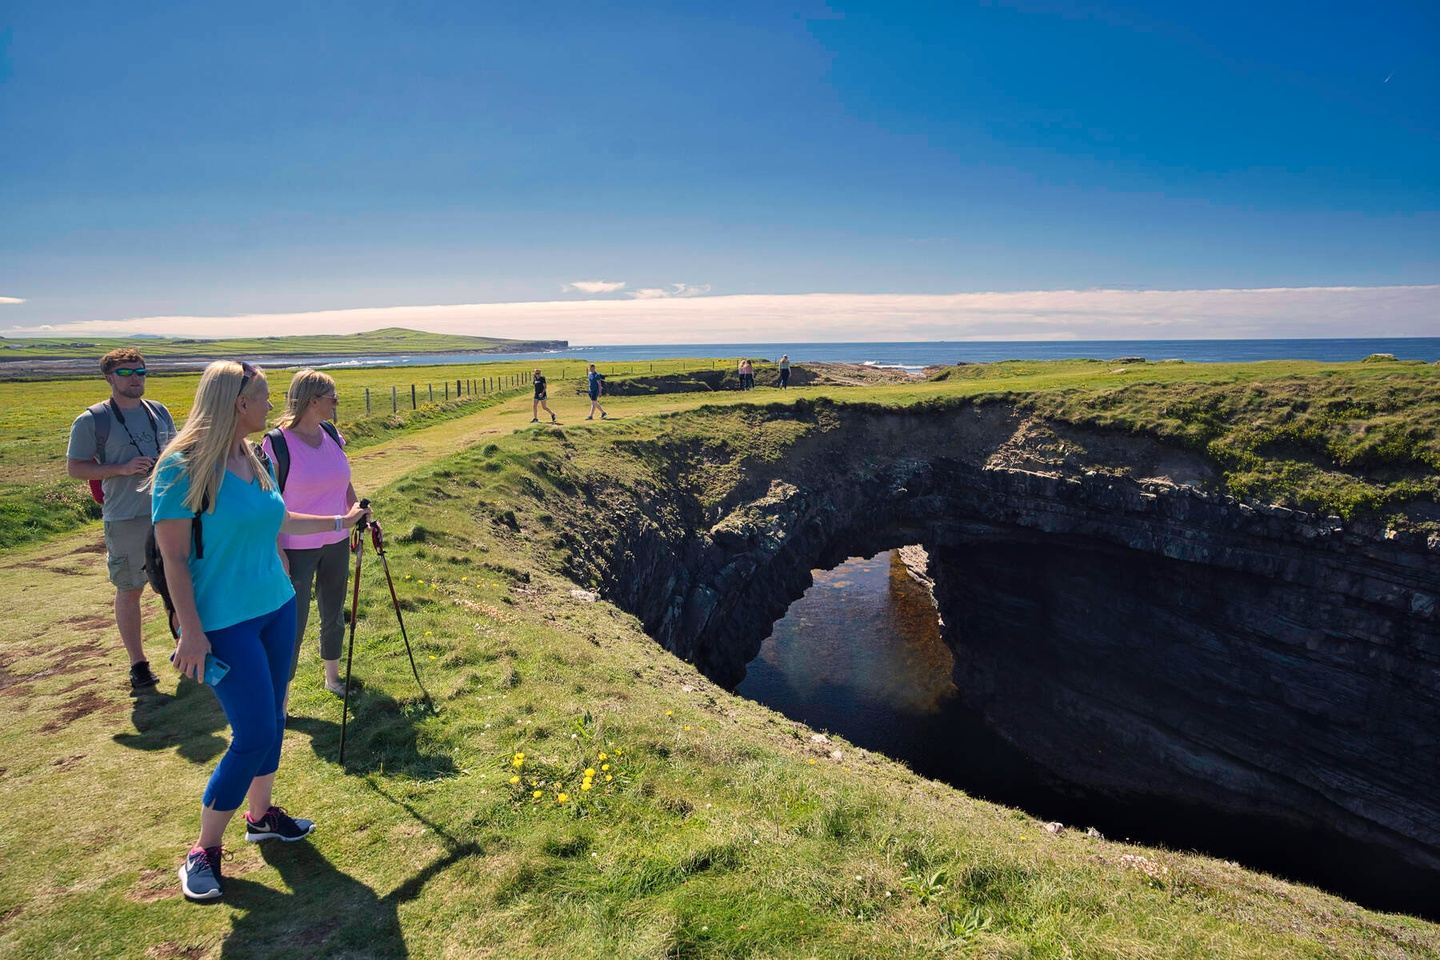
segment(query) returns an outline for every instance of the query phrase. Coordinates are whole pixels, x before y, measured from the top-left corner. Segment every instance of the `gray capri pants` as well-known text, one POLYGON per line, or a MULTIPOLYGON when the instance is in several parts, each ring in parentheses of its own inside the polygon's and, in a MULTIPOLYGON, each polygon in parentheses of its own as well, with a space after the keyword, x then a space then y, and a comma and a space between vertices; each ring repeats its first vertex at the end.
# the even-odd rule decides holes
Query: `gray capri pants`
POLYGON ((338 660, 342 652, 345 629, 344 610, 350 558, 348 538, 326 546, 312 549, 286 550, 292 583, 296 593, 297 629, 291 671, 292 679, 298 666, 299 652, 306 628, 311 604, 312 583, 315 585, 320 617, 320 653, 323 660, 338 660))

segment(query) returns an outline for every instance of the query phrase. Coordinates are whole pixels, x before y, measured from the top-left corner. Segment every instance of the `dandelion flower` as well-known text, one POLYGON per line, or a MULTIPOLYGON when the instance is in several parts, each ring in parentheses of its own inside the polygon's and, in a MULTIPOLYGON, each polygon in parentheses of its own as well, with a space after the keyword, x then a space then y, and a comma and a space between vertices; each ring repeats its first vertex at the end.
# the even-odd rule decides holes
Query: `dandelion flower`
POLYGON ((532 799, 540 799, 543 794, 541 790, 536 789, 532 793, 532 799))
POLYGON ((524 767, 524 760, 518 757, 511 761, 512 766, 518 769, 524 767))
POLYGON ((559 793, 556 798, 556 802, 562 804, 568 802, 569 798, 568 793, 559 793))
POLYGON ((613 775, 607 774, 606 774, 605 778, 606 782, 609 782, 613 780, 613 775))
POLYGON ((807 764, 810 765, 816 765, 817 761, 813 758, 811 758, 807 760, 807 764))
POLYGON ((587 778, 593 778, 596 772, 594 768, 590 767, 584 771, 584 776, 587 778))
POLYGON ((509 783, 513 785, 519 784, 521 779, 518 775, 514 775, 509 778, 509 783))
POLYGON ((610 771, 610 766, 607 762, 601 765, 601 771, 610 771))
POLYGON ((689 725, 685 725, 682 727, 683 731, 688 732, 692 730, 692 727, 689 725))
POLYGON ((598 753, 598 759, 601 761, 605 761, 607 758, 607 754, 603 751, 598 753))
POLYGON ((583 783, 581 787, 582 791, 589 791, 593 788, 593 783, 588 780, 583 783))

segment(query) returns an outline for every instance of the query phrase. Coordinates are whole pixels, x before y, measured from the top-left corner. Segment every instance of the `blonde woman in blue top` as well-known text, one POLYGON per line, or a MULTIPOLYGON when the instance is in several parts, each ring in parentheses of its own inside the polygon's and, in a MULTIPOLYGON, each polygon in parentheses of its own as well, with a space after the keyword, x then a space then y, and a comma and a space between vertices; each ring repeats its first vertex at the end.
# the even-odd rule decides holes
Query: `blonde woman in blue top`
POLYGON ((350 528, 366 514, 358 505, 342 516, 287 514, 272 471, 263 466, 247 437, 264 429, 270 407, 268 383, 258 367, 219 360, 205 368, 187 423, 161 454, 152 479, 152 514, 156 538, 181 633, 172 662, 182 674, 203 681, 207 654, 229 666, 213 688, 233 729, 233 740, 212 775, 203 796, 199 836, 179 870, 183 894, 198 901, 222 895, 220 861, 223 832, 244 798, 248 800, 246 840, 300 840, 315 827, 312 821, 293 818, 271 802, 285 724, 284 701, 296 639, 295 595, 277 542, 280 532, 302 534, 350 528), (196 556, 194 523, 199 517, 203 557, 196 556))

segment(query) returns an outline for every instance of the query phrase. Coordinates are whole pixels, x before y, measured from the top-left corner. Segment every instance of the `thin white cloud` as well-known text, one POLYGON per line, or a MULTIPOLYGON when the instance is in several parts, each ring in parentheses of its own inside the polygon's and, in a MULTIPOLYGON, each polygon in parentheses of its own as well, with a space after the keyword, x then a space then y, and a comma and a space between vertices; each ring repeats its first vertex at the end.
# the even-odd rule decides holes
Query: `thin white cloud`
MULTIPOLYGON (((1440 285, 1189 290, 1081 290, 939 294, 812 294, 691 296, 367 308, 222 317, 170 316, 65 324, 61 329, 78 334, 155 334, 229 336, 357 332, 385 326, 404 326, 439 332, 515 338, 564 339, 579 344, 817 341, 1147 339, 1435 336, 1440 309, 1440 285)), ((10 332, 40 332, 37 327, 10 332)))
POLYGON ((690 297, 701 296, 710 292, 711 288, 710 284, 696 285, 681 283, 674 283, 666 287, 641 288, 630 292, 630 296, 636 299, 660 299, 676 297, 690 297))
POLYGON ((579 292, 593 294, 613 293, 622 289, 627 285, 622 281, 592 280, 582 280, 568 283, 563 286, 567 292, 579 292))
POLYGON ((0 296, 0 304, 18 304, 25 303, 26 299, 20 298, 8 297, 0 296))

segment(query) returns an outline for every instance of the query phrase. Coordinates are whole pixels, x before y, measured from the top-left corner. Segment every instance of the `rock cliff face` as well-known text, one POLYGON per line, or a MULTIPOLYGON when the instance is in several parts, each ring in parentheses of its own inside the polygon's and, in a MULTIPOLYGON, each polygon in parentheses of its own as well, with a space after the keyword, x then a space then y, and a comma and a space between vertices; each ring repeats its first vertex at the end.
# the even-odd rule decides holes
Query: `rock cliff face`
POLYGON ((814 426, 774 460, 752 469, 718 507, 705 508, 682 488, 631 490, 597 481, 590 494, 610 508, 572 558, 573 573, 640 618, 656 640, 724 685, 737 684, 773 623, 811 583, 810 570, 907 544, 924 545, 961 696, 1009 740, 1060 778, 1092 790, 1268 818, 1353 841, 1421 870, 1440 872, 1440 542, 1346 528, 1337 520, 1241 503, 1208 492, 1212 472, 1202 458, 1139 438, 1090 433, 1031 419, 1004 403, 966 409, 893 411, 870 408, 799 408, 814 426))

